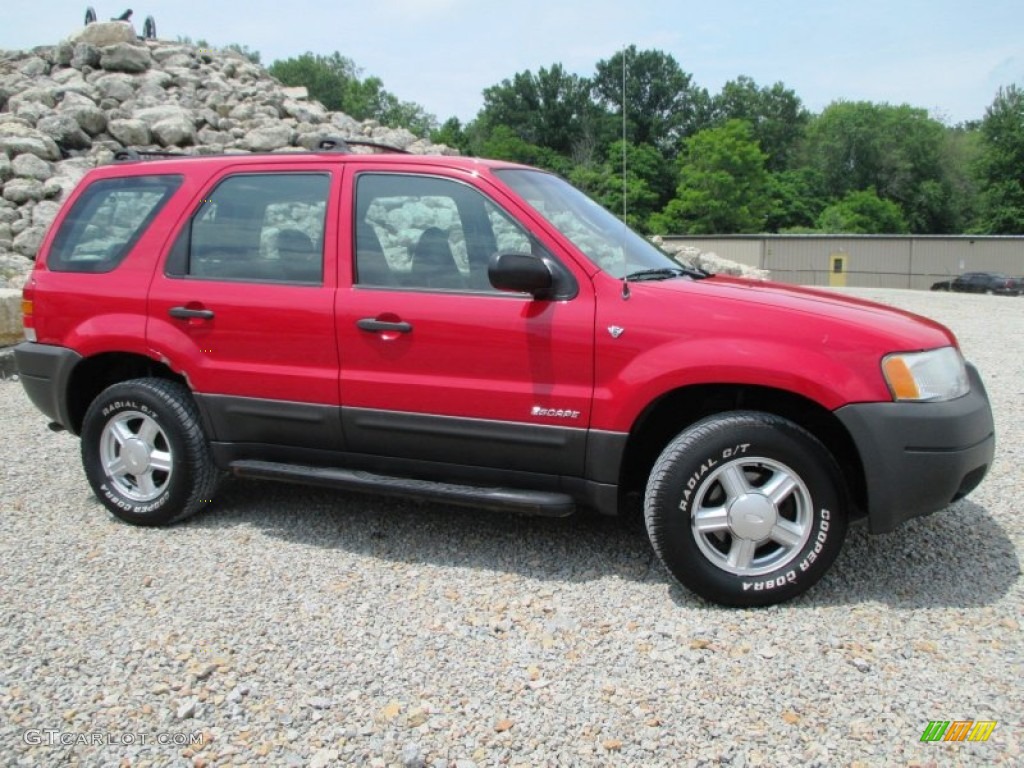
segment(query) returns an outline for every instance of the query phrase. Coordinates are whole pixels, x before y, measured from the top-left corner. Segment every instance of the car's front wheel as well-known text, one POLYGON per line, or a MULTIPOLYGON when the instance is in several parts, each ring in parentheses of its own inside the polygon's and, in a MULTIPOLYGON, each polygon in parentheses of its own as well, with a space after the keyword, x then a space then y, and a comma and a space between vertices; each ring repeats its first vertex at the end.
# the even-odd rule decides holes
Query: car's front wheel
POLYGON ((84 418, 81 444, 83 464, 89 482, 100 501, 119 518, 135 525, 154 526, 170 524, 193 514, 211 502, 219 478, 202 431, 198 410, 187 388, 176 382, 154 378, 142 378, 115 384, 107 388, 92 402, 84 418))
POLYGON ((652 545, 666 568, 685 586, 709 601, 736 606, 766 605, 785 601, 805 591, 822 577, 839 553, 847 526, 846 497, 840 471, 830 453, 813 435, 789 420, 763 412, 739 411, 711 416, 687 428, 666 446, 650 474, 645 497, 645 518, 652 545))

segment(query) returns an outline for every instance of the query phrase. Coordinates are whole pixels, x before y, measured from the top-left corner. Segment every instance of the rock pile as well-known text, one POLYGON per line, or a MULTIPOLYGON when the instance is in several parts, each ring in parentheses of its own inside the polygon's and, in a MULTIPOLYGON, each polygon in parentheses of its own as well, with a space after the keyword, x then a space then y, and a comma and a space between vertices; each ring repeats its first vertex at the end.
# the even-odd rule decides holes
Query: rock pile
POLYGON ((0 51, 0 287, 20 287, 47 228, 63 200, 89 168, 111 162, 115 151, 125 148, 141 150, 166 149, 197 154, 311 149, 326 135, 383 142, 419 154, 452 153, 447 147, 433 145, 403 129, 387 128, 374 121, 360 122, 309 99, 305 88, 286 88, 261 68, 236 52, 201 49, 189 45, 138 39, 130 22, 92 23, 58 45, 25 51, 0 51))
POLYGON ((697 247, 665 242, 659 237, 655 237, 651 240, 663 250, 679 260, 690 264, 713 274, 723 274, 759 280, 768 280, 770 276, 770 271, 761 269, 723 258, 712 252, 703 251, 697 247))

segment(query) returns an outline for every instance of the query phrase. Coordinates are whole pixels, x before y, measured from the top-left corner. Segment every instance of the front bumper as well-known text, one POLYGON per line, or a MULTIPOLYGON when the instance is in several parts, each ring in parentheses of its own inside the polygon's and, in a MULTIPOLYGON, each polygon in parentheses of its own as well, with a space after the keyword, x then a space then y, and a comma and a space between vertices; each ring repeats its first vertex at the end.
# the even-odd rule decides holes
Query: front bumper
POLYGON ((845 406, 835 412, 852 437, 860 455, 865 474, 869 528, 872 533, 890 532, 909 519, 939 510, 969 493, 981 482, 992 463, 995 447, 994 426, 990 403, 980 376, 974 366, 967 364, 971 391, 957 400, 932 403, 867 403, 845 406))
POLYGON ((73 432, 68 406, 68 382, 75 366, 82 358, 79 354, 65 347, 31 342, 23 342, 14 348, 15 360, 22 385, 29 398, 37 408, 54 422, 73 432))

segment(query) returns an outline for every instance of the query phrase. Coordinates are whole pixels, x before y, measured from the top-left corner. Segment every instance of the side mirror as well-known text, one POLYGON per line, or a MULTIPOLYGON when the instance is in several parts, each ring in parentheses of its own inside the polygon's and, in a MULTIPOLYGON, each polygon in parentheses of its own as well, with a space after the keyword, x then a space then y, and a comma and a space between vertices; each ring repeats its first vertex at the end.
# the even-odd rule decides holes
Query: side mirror
POLYGON ((498 252, 491 257, 488 267, 488 275, 491 285, 498 290, 531 294, 536 299, 543 299, 550 296, 555 282, 551 269, 540 257, 528 253, 508 252, 498 252))

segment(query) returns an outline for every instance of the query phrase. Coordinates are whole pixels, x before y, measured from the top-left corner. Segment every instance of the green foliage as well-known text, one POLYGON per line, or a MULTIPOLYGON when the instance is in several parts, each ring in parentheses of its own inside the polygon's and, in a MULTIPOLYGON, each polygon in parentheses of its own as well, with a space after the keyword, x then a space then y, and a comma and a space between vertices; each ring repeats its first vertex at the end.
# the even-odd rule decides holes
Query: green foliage
POLYGON ((358 120, 375 119, 383 123, 406 128, 420 135, 426 135, 437 127, 437 119, 416 103, 402 101, 384 89, 381 79, 372 76, 362 79, 362 71, 353 62, 336 51, 328 57, 307 52, 298 57, 273 62, 267 71, 285 85, 306 87, 311 97, 319 101, 329 110, 343 112, 358 120))
POLYGON ((587 134, 593 122, 598 119, 598 111, 590 99, 591 84, 587 79, 566 73, 559 63, 549 69, 541 68, 536 75, 529 71, 519 73, 483 91, 484 105, 477 120, 484 125, 510 128, 522 141, 544 147, 565 155, 571 154, 576 143, 587 134))
POLYGON ((981 224, 984 231, 999 234, 1024 234, 1024 90, 1014 85, 1004 88, 1000 88, 992 104, 987 110, 981 125, 981 154, 977 161, 978 175, 985 187, 981 203, 981 224))
POLYGON ((475 146, 480 150, 476 153, 481 156, 525 164, 553 171, 565 175, 570 169, 571 164, 568 159, 551 149, 526 142, 516 134, 514 130, 505 126, 497 126, 475 146))
POLYGON ((657 150, 649 145, 634 146, 618 141, 609 146, 606 160, 599 164, 578 165, 569 172, 569 181, 621 218, 625 207, 627 224, 642 233, 648 233, 650 216, 661 206, 661 197, 656 189, 663 184, 665 164, 663 158, 657 150), (622 169, 624 145, 625 151, 626 171, 624 176, 622 169))
POLYGON ((781 171, 791 167, 810 118, 796 94, 779 82, 770 87, 758 87, 750 77, 741 76, 735 80, 726 83, 719 94, 712 99, 712 118, 717 125, 731 119, 744 120, 751 125, 754 137, 768 157, 767 166, 770 171, 781 171))
POLYGON ((655 231, 674 234, 715 234, 764 232, 767 217, 772 208, 769 175, 765 167, 767 157, 758 146, 749 123, 738 120, 730 120, 721 126, 704 130, 685 141, 680 161, 679 185, 676 198, 669 202, 663 212, 652 217, 652 226, 655 231))
POLYGON ((907 233, 909 229, 899 206, 891 201, 880 198, 873 189, 851 191, 842 200, 831 205, 824 209, 817 220, 817 231, 828 233, 876 234, 896 234, 907 233))
POLYGON ((672 56, 657 50, 638 51, 634 44, 597 64, 592 89, 602 107, 618 114, 620 121, 625 106, 628 140, 637 145, 649 144, 672 153, 680 139, 692 135, 709 123, 710 99, 706 90, 699 88, 693 83, 692 76, 684 71, 672 56), (625 57, 625 100, 623 96, 623 61, 625 57))

